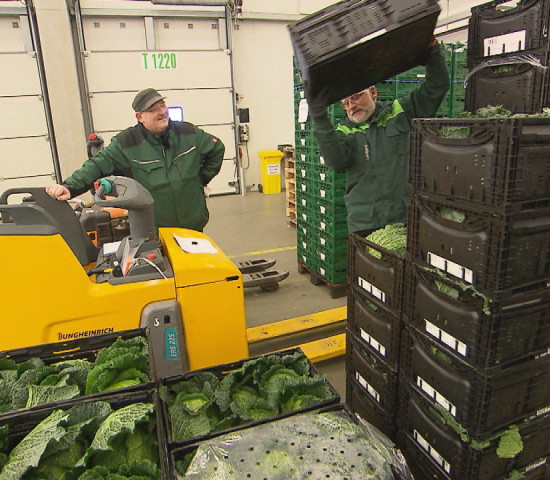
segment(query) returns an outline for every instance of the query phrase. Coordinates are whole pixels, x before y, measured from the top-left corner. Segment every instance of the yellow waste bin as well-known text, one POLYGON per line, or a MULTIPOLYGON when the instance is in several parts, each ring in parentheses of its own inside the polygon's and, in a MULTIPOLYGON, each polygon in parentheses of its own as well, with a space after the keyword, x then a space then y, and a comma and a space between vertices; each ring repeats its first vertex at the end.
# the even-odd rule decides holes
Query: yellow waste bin
POLYGON ((262 191, 266 194, 273 194, 281 192, 281 160, 283 156, 282 152, 278 150, 268 150, 264 151, 259 151, 258 154, 260 158, 262 191))

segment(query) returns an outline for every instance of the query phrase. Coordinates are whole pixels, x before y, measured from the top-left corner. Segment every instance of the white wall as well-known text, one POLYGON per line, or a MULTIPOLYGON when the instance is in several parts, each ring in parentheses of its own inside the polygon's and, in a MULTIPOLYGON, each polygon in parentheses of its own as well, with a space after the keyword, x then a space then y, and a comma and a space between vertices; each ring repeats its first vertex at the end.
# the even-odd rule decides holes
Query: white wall
POLYGON ((260 181, 260 172, 258 151, 276 149, 281 144, 294 144, 293 78, 292 49, 286 25, 280 22, 253 20, 239 23, 234 35, 234 49, 235 85, 237 93, 244 98, 237 103, 238 107, 249 108, 250 118, 250 139, 247 150, 243 147, 244 152, 243 165, 250 167, 245 170, 245 179, 247 186, 257 185, 260 181))

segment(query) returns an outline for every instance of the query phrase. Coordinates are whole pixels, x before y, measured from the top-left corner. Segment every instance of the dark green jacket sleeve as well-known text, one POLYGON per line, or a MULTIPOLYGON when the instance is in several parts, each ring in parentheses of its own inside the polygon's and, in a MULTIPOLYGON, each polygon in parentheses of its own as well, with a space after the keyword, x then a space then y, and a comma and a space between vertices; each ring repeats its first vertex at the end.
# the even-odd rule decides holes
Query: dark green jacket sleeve
POLYGON ((200 176, 204 187, 219 173, 222 165, 225 151, 225 147, 220 139, 204 131, 197 127, 195 127, 197 131, 198 144, 197 146, 200 152, 201 158, 200 176))
POLYGON ((70 191, 72 197, 82 194, 91 188, 97 179, 104 177, 123 170, 129 167, 127 160, 117 139, 113 138, 111 142, 105 149, 98 152, 97 154, 85 161, 83 165, 69 176, 63 183, 70 191))
POLYGON ((399 100, 409 120, 416 118, 420 118, 433 117, 436 113, 450 86, 449 75, 447 68, 442 46, 437 44, 428 49, 428 57, 426 63, 426 74, 424 82, 416 89, 408 95, 399 100))

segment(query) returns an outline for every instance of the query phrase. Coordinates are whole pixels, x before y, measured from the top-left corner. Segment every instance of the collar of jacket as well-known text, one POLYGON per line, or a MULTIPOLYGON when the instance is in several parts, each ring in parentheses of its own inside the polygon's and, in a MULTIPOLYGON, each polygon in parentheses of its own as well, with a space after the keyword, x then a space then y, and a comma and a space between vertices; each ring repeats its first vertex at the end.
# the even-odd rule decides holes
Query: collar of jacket
POLYGON ((164 144, 168 140, 170 133, 173 128, 172 120, 169 120, 169 124, 163 133, 159 134, 155 134, 147 129, 141 122, 138 122, 137 128, 142 132, 143 136, 148 138, 151 140, 164 144))

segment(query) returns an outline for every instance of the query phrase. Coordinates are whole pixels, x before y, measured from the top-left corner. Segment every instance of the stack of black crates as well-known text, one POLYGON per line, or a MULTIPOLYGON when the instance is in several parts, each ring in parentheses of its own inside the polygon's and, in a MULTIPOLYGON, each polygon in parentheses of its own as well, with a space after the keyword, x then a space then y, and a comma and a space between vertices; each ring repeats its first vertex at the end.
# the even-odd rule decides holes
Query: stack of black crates
MULTIPOLYGON (((327 285, 333 298, 344 295, 346 291, 347 265, 347 214, 344 202, 345 174, 332 171, 326 165, 313 133, 312 121, 309 115, 302 82, 295 62, 294 64, 295 144, 296 206, 297 247, 298 270, 302 273, 309 272, 313 283, 323 283, 327 285)), ((339 122, 345 114, 343 107, 338 103, 331 105, 328 109, 329 118, 335 124, 339 122)))
MULTIPOLYGON (((386 249, 374 244, 366 239, 370 231, 353 233, 349 236, 348 251, 348 321, 346 363, 347 378, 346 385, 346 403, 354 411, 395 441, 398 427, 397 418, 400 360, 403 325, 405 259, 386 249)), ((452 89, 437 115, 445 117, 460 113, 464 108, 463 80, 466 73, 466 53, 461 45, 444 44, 452 89)), ((419 86, 425 75, 425 67, 416 67, 377 85, 380 100, 391 100, 406 95, 419 86)))
POLYGON ((409 183, 413 194, 409 217, 402 318, 404 326, 399 364, 398 440, 408 461, 421 477, 454 480, 486 480, 514 478, 550 479, 550 218, 550 118, 491 118, 487 119, 417 119, 412 124, 409 183))
POLYGON ((473 8, 468 32, 468 66, 470 71, 466 91, 466 110, 473 112, 488 105, 501 105, 514 113, 535 113, 550 105, 549 39, 548 34, 550 23, 550 3, 546 0, 522 0, 514 8, 506 7, 506 0, 500 0, 473 8))

